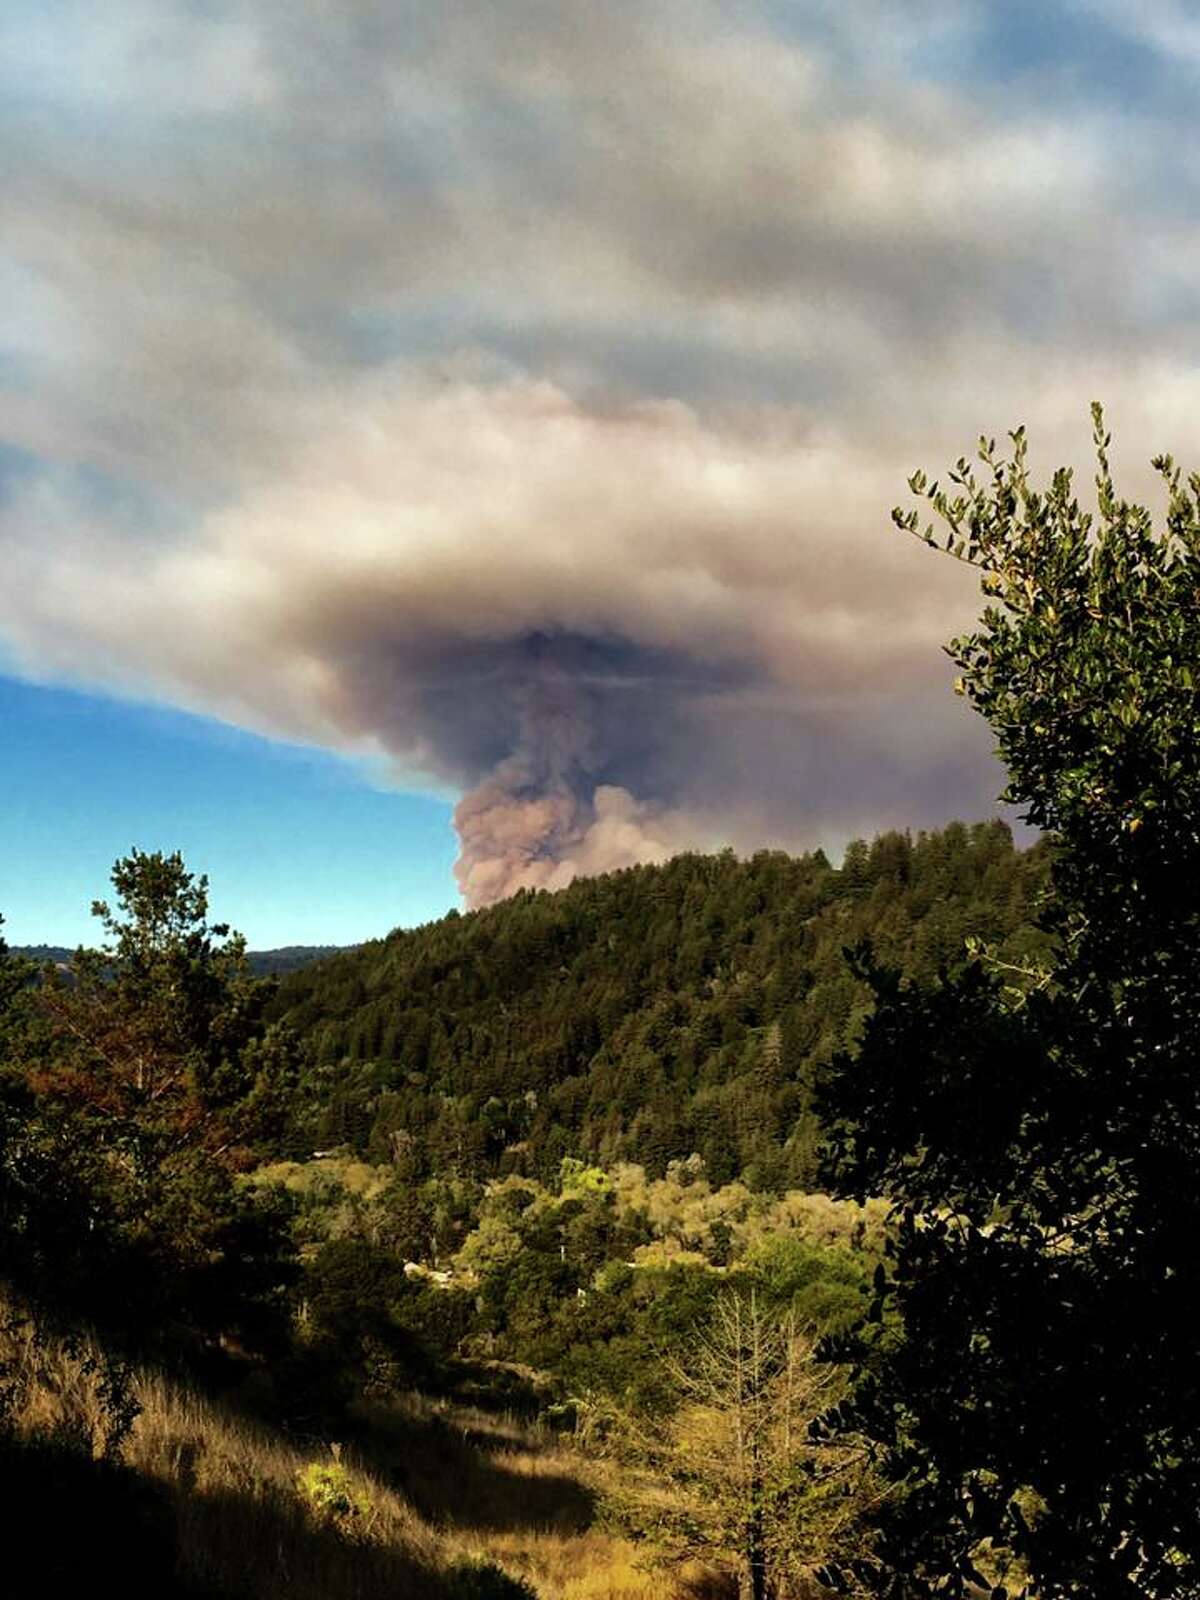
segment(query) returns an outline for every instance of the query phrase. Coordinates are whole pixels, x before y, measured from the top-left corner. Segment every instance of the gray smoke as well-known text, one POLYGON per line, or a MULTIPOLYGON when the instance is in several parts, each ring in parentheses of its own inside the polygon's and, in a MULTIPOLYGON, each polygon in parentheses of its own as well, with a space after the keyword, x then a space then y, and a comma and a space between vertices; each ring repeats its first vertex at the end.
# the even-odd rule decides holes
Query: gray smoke
MULTIPOLYGON (((619 784, 597 780, 607 769, 628 774, 639 763, 622 758, 622 752, 631 753, 639 735, 633 730, 655 720, 631 702, 630 688, 611 672, 602 676, 586 657, 602 653, 574 642, 539 639, 514 690, 519 703, 514 750, 458 802, 454 818, 462 849, 455 871, 461 892, 470 905, 486 905, 521 888, 560 888, 579 875, 664 859, 687 840, 687 825, 660 805, 644 803, 619 784), (623 722, 628 732, 622 741, 614 731, 623 722)), ((640 689, 670 701, 672 686, 650 678, 640 689)))
POLYGON ((879 464, 838 460, 775 425, 757 437, 707 424, 681 405, 593 411, 542 382, 437 383, 411 376, 401 385, 349 389, 343 418, 281 475, 175 537, 137 544, 98 517, 83 530, 44 494, 11 500, 1 527, 15 585, 0 618, 6 636, 37 668, 166 698, 253 728, 385 760, 396 779, 458 790, 459 884, 471 905, 697 845, 807 844, 889 820, 921 823, 962 802, 985 803, 990 779, 983 767, 945 793, 946 763, 969 771, 960 730, 931 708, 943 685, 935 644, 947 621, 951 574, 886 534, 879 464), (826 482, 859 483, 830 507, 826 482))
POLYGON ((528 0, 355 0, 201 8, 181 0, 24 8, 0 55, 0 140, 22 153, 6 189, 0 284, 7 315, 0 367, 0 646, 20 671, 170 703, 367 760, 398 784, 431 786, 458 802, 459 882, 470 904, 695 845, 836 847, 852 834, 985 812, 1001 782, 983 731, 951 694, 938 644, 975 614, 971 576, 892 533, 886 517, 912 467, 942 468, 984 430, 1027 422, 1041 466, 1086 459, 1086 401, 1108 400, 1125 462, 1170 447, 1186 460, 1194 421, 1192 238, 1177 201, 1186 192, 1196 46, 1170 7, 1087 0, 1095 60, 1159 62, 1152 94, 1074 73, 1052 46, 1079 6, 1049 0, 1038 68, 993 83, 992 8, 934 0, 737 8, 696 0, 590 5, 528 0))

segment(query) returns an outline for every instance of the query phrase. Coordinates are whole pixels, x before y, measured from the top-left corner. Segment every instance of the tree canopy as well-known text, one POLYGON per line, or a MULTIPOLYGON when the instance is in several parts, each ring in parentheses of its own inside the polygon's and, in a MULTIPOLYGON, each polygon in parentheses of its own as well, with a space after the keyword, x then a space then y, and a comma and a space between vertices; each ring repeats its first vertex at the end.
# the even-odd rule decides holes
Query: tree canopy
POLYGON ((1155 462, 1166 488, 1166 525, 1116 495, 1108 461, 1109 435, 1095 409, 1097 512, 1085 511, 1064 468, 1041 490, 1032 483, 1021 429, 1007 458, 981 440, 982 471, 960 459, 947 492, 918 472, 910 483, 940 519, 935 530, 916 509, 894 513, 900 527, 979 569, 988 603, 976 630, 947 647, 962 673, 957 688, 990 724, 1009 778, 1005 797, 1053 838, 1052 895, 1041 914, 1049 955, 1015 964, 981 943, 971 966, 919 987, 862 954, 876 1000, 856 1059, 836 1061, 819 1099, 831 1136, 826 1170, 841 1194, 887 1194, 896 1225, 889 1272, 879 1277, 875 1331, 858 1350, 864 1374, 853 1419, 885 1446, 890 1472, 907 1490, 893 1526, 889 1581, 958 1595, 990 1560, 1027 1576, 1040 1599, 1200 1595, 1200 1386, 1194 1361, 1200 1218, 1200 1079, 1194 1065, 1200 1001, 1200 475, 1185 479, 1167 456, 1155 462))
POLYGON ((66 972, 17 962, 0 950, 0 1119, 3 1214, 0 1267, 12 1285, 42 1305, 54 1304, 137 1337, 153 1338, 167 1328, 204 1334, 261 1323, 287 1271, 279 1255, 284 1237, 267 1209, 235 1177, 275 1145, 295 1076, 294 1051, 287 1031, 264 1019, 271 986, 248 973, 242 938, 208 922, 207 882, 188 872, 179 854, 134 852, 114 865, 115 908, 97 901, 93 908, 107 936, 101 948, 78 950, 66 972))
POLYGON ((1048 868, 1044 849, 1017 849, 1005 823, 993 821, 911 835, 895 831, 853 842, 840 869, 818 852, 798 857, 764 851, 742 861, 731 854, 695 855, 578 882, 558 894, 524 894, 484 911, 405 930, 287 977, 275 1006, 306 1046, 307 1149, 346 1146, 375 1161, 399 1160, 419 1179, 450 1173, 480 1178, 514 1171, 552 1180, 564 1156, 639 1163, 656 1176, 696 1151, 718 1184, 744 1175, 760 1190, 812 1187, 817 1130, 810 1103, 813 1074, 856 1037, 870 991, 847 967, 842 950, 868 934, 892 963, 910 975, 932 978, 942 964, 961 964, 966 937, 991 939, 1016 963, 1033 958, 1045 941, 1032 924, 1048 868))

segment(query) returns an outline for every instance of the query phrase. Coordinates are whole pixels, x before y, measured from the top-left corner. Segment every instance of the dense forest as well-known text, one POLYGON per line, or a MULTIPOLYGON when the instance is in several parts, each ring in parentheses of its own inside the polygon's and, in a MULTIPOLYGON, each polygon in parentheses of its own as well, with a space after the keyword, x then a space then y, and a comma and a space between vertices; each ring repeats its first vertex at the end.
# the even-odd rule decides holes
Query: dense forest
POLYGON ((1014 964, 1032 958, 1047 942, 1033 924, 1049 878, 1047 848, 1017 849, 1005 824, 997 821, 852 842, 837 869, 822 854, 682 855, 669 862, 578 882, 560 894, 522 893, 493 908, 392 935, 288 975, 271 1010, 304 1042, 307 1121, 293 1149, 344 1147, 371 1161, 401 1164, 418 1182, 438 1173, 474 1177, 522 1173, 551 1180, 567 1155, 606 1165, 632 1160, 659 1177, 669 1162, 697 1153, 715 1184, 741 1177, 760 1190, 813 1187, 818 1133, 810 1102, 815 1075, 856 1038, 870 990, 853 972, 843 952, 868 940, 880 960, 920 984, 963 964, 967 938, 983 939, 1014 964))

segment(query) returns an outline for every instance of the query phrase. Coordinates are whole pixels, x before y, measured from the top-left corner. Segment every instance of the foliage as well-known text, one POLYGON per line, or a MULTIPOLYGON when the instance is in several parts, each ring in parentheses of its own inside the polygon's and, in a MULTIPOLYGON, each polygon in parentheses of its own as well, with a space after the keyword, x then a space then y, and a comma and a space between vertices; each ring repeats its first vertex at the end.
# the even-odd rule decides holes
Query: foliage
POLYGON ((179 856, 134 852, 115 866, 116 911, 99 901, 94 908, 108 937, 102 949, 77 952, 67 975, 48 968, 37 979, 0 957, 0 1037, 0 1265, 11 1282, 44 1308, 51 1303, 141 1339, 237 1331, 244 1338, 265 1336, 276 1322, 286 1269, 279 1212, 236 1183, 234 1174, 278 1133, 295 1066, 288 1035, 263 1017, 270 988, 247 973, 241 939, 207 923, 207 884, 186 871, 179 856))
POLYGON ((537 1600, 537 1591, 525 1580, 513 1576, 485 1556, 463 1558, 449 1574, 451 1600, 537 1600))
POLYGON ((170 1159, 180 1148, 207 1153, 231 1169, 246 1164, 256 1144, 278 1138, 292 1067, 285 1035, 264 1025, 262 1014, 271 988, 248 972, 243 938, 207 921, 207 880, 188 873, 179 855, 135 851, 113 867, 118 912, 99 900, 92 905, 108 939, 99 949, 78 951, 66 976, 47 968, 40 999, 52 1027, 55 1049, 35 1076, 38 1091, 87 1114, 130 1126, 159 1160, 170 1159))
POLYGON ((371 1501, 344 1464, 335 1459, 327 1462, 309 1462, 297 1473, 296 1484, 302 1496, 315 1512, 332 1519, 341 1525, 348 1525, 355 1519, 367 1516, 371 1510, 371 1501))
POLYGON ((868 1298, 874 1261, 862 1253, 821 1246, 795 1233, 768 1234, 747 1256, 747 1267, 772 1302, 788 1306, 804 1325, 830 1332, 855 1323, 861 1318, 868 1298))
POLYGON ((817 1131, 811 1103, 814 1074, 854 1039, 871 1002, 870 989, 847 969, 842 949, 869 934, 882 955, 913 977, 932 978, 941 965, 960 966, 967 937, 992 940, 1014 964, 1034 958, 1044 942, 1031 925, 1048 866, 1044 849, 1018 852, 1005 825, 995 822, 919 835, 892 833, 850 845, 841 870, 816 854, 694 855, 573 884, 559 894, 520 894, 490 909, 401 932, 286 977, 272 1014, 289 1021, 306 1045, 305 1108, 295 1125, 310 1149, 342 1148, 380 1164, 392 1161, 411 1183, 438 1177, 474 1181, 515 1172, 553 1184, 565 1157, 607 1170, 631 1161, 660 1179, 671 1162, 698 1154, 716 1186, 741 1178, 755 1191, 813 1188, 817 1131))
POLYGON ((560 1169, 560 1189, 564 1197, 573 1196, 581 1198, 604 1195, 611 1189, 611 1179, 603 1169, 588 1165, 574 1157, 563 1157, 560 1169))
POLYGON ((1109 439, 1096 409, 1098 516, 1082 511, 1065 469, 1042 491, 1031 484, 1021 430, 1006 461, 982 442, 983 477, 960 461, 950 494, 913 477, 949 531, 938 537, 914 512, 896 514, 900 525, 977 567, 990 598, 978 630, 948 647, 961 670, 960 690, 992 726, 1009 778, 1006 797, 1053 837, 1053 898, 1042 917, 1049 954, 1019 963, 986 948, 969 968, 921 988, 863 957, 876 1002, 856 1060, 840 1059, 823 1094, 822 1112, 833 1132, 829 1169, 843 1194, 887 1193, 898 1228, 881 1300, 892 1312, 861 1351, 867 1375, 852 1416, 888 1448, 890 1471, 907 1489, 892 1535, 892 1568, 960 1594, 982 1545, 1009 1547, 1025 1561, 1040 1599, 1200 1596, 1200 1386, 1194 1364, 1200 1110, 1194 1039, 1200 1018, 1200 609, 1200 478, 1183 479, 1168 457, 1155 463, 1167 487, 1166 528, 1156 531, 1150 511, 1117 498, 1108 464, 1109 439))
POLYGON ((658 1181, 628 1163, 607 1174, 591 1168, 583 1185, 549 1188, 532 1179, 509 1175, 468 1196, 458 1248, 435 1269, 395 1244, 394 1218, 399 1206, 427 1219, 434 1210, 436 1181, 411 1189, 387 1169, 330 1156, 307 1163, 277 1163, 258 1170, 249 1181, 290 1197, 295 1241, 303 1264, 301 1337, 308 1355, 336 1366, 342 1391, 419 1385, 437 1390, 465 1382, 499 1392, 514 1383, 513 1403, 561 1402, 558 1415, 588 1432, 620 1410, 658 1411, 674 1402, 664 1354, 707 1315, 714 1297, 735 1280, 822 1330, 843 1326, 861 1310, 881 1248, 882 1205, 843 1203, 818 1195, 766 1196, 735 1183, 714 1191, 696 1157, 677 1164, 658 1181))
POLYGON ((421 1319, 410 1314, 420 1291, 408 1282, 401 1263, 389 1250, 360 1236, 348 1235, 329 1240, 306 1265, 302 1281, 304 1316, 301 1332, 306 1343, 325 1353, 332 1366, 352 1377, 354 1386, 368 1392, 393 1392, 430 1377, 434 1360, 420 1329, 421 1319))

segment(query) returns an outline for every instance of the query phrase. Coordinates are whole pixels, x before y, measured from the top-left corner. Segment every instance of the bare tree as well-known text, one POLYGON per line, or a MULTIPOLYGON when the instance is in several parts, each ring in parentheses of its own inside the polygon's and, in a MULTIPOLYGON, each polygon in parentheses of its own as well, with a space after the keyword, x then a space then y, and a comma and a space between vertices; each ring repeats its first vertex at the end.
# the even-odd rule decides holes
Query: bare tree
POLYGON ((880 1494, 863 1444, 845 1436, 823 1443, 810 1437, 810 1424, 840 1399, 846 1381, 838 1368, 815 1358, 813 1337, 789 1313, 778 1314, 753 1292, 720 1297, 709 1322, 670 1366, 683 1400, 671 1417, 651 1435, 641 1434, 641 1458, 658 1480, 654 1488, 638 1493, 632 1516, 646 1534, 667 1546, 675 1557, 713 1561, 737 1572, 740 1592, 750 1600, 802 1595, 816 1587, 816 1573, 831 1564, 845 1568, 869 1556, 869 1514, 880 1494))

